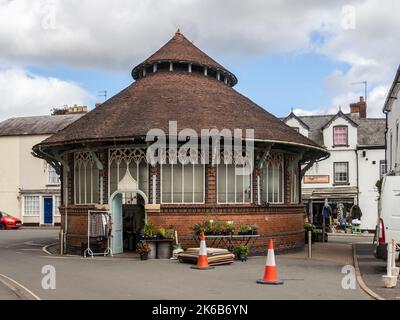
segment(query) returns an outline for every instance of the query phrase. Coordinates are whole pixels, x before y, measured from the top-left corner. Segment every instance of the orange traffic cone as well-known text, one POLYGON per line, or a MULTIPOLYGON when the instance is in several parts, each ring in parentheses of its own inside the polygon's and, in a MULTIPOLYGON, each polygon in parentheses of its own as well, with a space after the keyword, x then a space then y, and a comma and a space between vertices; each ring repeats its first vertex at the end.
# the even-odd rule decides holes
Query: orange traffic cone
POLYGON ((275 256, 274 249, 273 241, 271 240, 270 239, 269 246, 267 260, 264 277, 262 280, 257 281, 258 284, 271 285, 280 285, 284 284, 284 282, 278 278, 276 266, 275 256))
POLYGON ((214 269, 214 267, 211 267, 209 266, 208 257, 206 245, 206 241, 204 232, 202 232, 200 248, 198 263, 196 267, 192 267, 192 269, 201 270, 207 270, 214 269))

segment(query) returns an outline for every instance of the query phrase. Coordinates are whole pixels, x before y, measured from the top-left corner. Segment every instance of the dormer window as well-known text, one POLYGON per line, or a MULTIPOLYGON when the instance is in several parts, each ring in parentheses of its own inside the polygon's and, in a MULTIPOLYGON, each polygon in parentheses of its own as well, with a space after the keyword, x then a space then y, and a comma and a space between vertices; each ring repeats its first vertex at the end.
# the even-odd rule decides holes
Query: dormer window
POLYGON ((298 127, 291 127, 292 129, 299 133, 300 132, 300 128, 298 127))
POLYGON ((348 146, 348 127, 346 126, 335 126, 333 129, 333 134, 334 146, 348 146))

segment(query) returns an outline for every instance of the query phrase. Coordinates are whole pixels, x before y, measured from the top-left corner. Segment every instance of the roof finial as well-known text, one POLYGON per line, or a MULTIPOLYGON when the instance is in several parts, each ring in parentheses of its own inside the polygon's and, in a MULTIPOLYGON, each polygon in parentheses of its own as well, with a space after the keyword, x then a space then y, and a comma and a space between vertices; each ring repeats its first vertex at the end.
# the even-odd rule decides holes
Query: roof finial
POLYGON ((175 35, 181 35, 181 32, 179 27, 175 35))
POLYGON ((291 109, 291 113, 294 114, 294 108, 292 107, 291 109))

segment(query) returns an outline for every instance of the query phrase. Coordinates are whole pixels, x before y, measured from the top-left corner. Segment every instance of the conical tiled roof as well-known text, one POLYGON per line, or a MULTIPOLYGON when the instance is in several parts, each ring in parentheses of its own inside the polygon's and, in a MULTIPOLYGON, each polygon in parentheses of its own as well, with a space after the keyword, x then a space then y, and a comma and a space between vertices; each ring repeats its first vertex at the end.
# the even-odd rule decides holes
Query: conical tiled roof
POLYGON ((152 65, 156 63, 167 62, 189 63, 200 66, 207 67, 216 71, 220 71, 231 78, 231 85, 233 86, 237 84, 237 79, 235 75, 230 72, 225 68, 198 48, 190 41, 178 30, 172 39, 169 41, 155 53, 139 65, 134 68, 132 72, 134 79, 139 79, 139 72, 146 66, 152 65))
MULTIPOLYGON (((168 134, 170 121, 177 121, 179 130, 190 128, 196 131, 200 137, 202 129, 231 129, 254 129, 256 141, 300 146, 308 150, 307 153, 311 153, 319 157, 327 155, 322 147, 297 132, 222 81, 218 81, 215 77, 207 76, 200 72, 189 72, 185 70, 175 70, 171 72, 167 70, 159 70, 141 77, 134 83, 68 127, 41 143, 40 147, 45 149, 58 148, 67 149, 69 145, 103 142, 129 141, 133 139, 145 137, 151 129, 161 129, 168 134)), ((202 60, 210 64, 213 60, 204 55, 181 35, 176 34, 173 41, 182 42, 183 52, 174 53, 178 56, 196 61, 202 60), (196 57, 189 56, 189 52, 193 53, 196 57)), ((153 56, 160 57, 170 50, 168 45, 153 56)), ((35 147, 35 151, 40 148, 35 147)))

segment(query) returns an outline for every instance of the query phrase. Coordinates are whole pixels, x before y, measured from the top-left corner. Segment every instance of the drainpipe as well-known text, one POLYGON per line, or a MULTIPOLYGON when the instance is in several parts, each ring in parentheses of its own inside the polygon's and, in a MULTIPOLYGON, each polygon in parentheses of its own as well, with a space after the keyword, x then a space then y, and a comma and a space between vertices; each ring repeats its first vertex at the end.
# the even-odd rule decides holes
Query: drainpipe
POLYGON ((385 132, 385 157, 386 165, 387 167, 388 161, 388 147, 387 143, 388 143, 387 139, 388 129, 388 113, 385 109, 384 111, 386 123, 385 132))
POLYGON ((359 199, 359 162, 358 149, 355 150, 356 156, 356 164, 357 168, 356 172, 357 176, 357 205, 360 206, 359 199))

